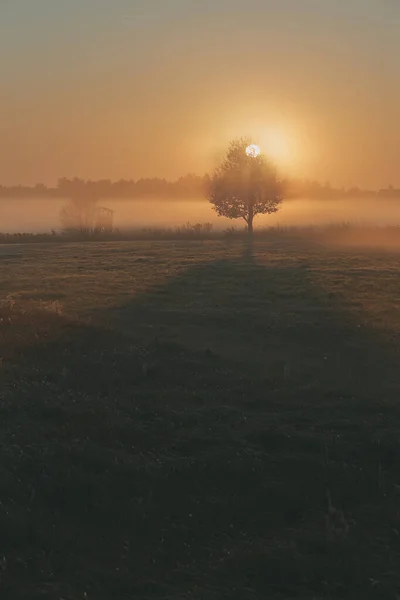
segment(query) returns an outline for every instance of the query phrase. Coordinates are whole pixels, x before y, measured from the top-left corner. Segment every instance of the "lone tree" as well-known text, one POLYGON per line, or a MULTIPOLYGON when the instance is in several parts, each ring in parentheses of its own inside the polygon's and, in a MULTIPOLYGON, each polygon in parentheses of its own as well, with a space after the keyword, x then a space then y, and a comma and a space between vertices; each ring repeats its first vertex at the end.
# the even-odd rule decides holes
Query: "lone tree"
POLYGON ((283 186, 277 175, 275 167, 263 156, 257 153, 257 147, 252 146, 256 151, 247 150, 251 143, 250 139, 242 138, 230 143, 226 156, 221 165, 215 171, 209 182, 207 193, 208 198, 217 214, 232 219, 243 218, 247 224, 248 233, 252 235, 254 217, 258 214, 269 214, 277 212, 283 199, 283 186))

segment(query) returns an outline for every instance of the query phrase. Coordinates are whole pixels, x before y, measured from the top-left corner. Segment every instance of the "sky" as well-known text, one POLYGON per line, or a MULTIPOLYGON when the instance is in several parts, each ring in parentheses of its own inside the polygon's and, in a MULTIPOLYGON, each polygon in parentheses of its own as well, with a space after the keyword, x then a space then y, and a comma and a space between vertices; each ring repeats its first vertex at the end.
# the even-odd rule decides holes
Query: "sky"
POLYGON ((400 0, 0 0, 0 182, 4 184, 54 184, 60 176, 113 179, 159 176, 173 179, 188 172, 203 173, 215 168, 231 138, 250 135, 285 175, 317 179, 338 186, 382 187, 391 184, 400 186, 400 0))

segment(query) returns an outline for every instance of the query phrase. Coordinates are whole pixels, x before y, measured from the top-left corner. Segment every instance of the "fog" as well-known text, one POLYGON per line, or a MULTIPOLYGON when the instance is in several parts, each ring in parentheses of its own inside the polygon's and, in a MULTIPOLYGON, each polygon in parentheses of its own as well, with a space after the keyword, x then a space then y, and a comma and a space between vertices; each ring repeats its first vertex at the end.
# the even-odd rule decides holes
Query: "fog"
MULTIPOLYGON (((347 222, 369 225, 400 225, 400 201, 367 199, 322 201, 314 200, 298 199, 284 202, 280 211, 272 215, 258 216, 256 222, 257 227, 264 227, 269 225, 292 226, 321 225, 347 222)), ((119 229, 152 227, 156 228, 180 226, 188 222, 195 223, 211 222, 216 230, 224 229, 231 226, 244 227, 244 222, 240 220, 230 220, 218 217, 206 200, 198 198, 185 201, 173 201, 165 199, 105 200, 98 204, 115 210, 114 225, 119 229)), ((0 198, 0 233, 41 233, 60 228, 59 212, 65 200, 56 199, 14 199, 0 198)))

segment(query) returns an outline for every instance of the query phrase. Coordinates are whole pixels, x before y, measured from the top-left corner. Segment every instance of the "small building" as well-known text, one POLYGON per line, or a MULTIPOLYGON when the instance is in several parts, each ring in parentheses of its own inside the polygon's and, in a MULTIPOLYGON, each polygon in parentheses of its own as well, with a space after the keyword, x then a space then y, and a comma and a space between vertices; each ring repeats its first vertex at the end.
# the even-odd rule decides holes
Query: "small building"
POLYGON ((96 211, 95 228, 95 232, 100 233, 111 233, 113 230, 114 211, 105 207, 97 207, 96 211))

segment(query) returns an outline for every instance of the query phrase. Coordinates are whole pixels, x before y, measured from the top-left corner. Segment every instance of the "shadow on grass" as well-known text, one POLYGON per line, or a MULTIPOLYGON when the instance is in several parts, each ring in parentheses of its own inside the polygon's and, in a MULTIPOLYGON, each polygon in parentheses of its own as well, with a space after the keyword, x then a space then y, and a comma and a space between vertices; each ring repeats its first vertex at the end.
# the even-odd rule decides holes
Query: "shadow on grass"
POLYGON ((393 350, 378 345, 371 332, 356 327, 347 313, 314 283, 306 265, 299 261, 284 268, 259 266, 254 251, 239 260, 214 261, 188 270, 180 276, 101 317, 110 327, 74 322, 61 315, 43 311, 22 313, 17 307, 2 307, 3 356, 1 422, 0 555, 4 556, 0 587, 6 598, 105 598, 228 598, 392 598, 399 580, 395 566, 399 561, 397 476, 400 459, 396 424, 400 410, 392 400, 399 384, 393 350), (344 509, 350 532, 328 541, 325 526, 325 488, 327 481, 336 507, 344 509), (326 443, 329 449, 328 468, 323 461, 321 448, 326 443), (381 387, 381 395, 375 399, 370 391, 381 387))
POLYGON ((288 261, 285 267, 272 256, 268 265, 258 264, 257 255, 249 245, 245 245, 241 259, 221 260, 201 264, 191 268, 165 285, 156 286, 131 302, 115 308, 107 315, 116 329, 135 336, 146 343, 155 339, 173 341, 186 349, 210 351, 230 362, 232 366, 252 376, 268 380, 278 375, 281 367, 287 366, 291 381, 309 386, 323 385, 325 389, 346 394, 359 393, 385 395, 397 393, 399 381, 397 363, 398 355, 398 340, 394 339, 391 345, 384 343, 370 327, 368 322, 355 322, 354 318, 332 293, 319 287, 306 260, 288 261))

